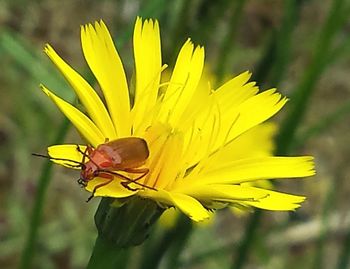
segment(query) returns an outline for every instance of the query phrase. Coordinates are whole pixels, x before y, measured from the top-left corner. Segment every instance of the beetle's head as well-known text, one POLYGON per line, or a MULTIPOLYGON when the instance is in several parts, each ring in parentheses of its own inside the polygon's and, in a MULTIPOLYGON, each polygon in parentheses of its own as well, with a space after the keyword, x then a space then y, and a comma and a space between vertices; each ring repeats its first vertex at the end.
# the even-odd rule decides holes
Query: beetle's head
POLYGON ((98 176, 99 172, 99 170, 98 166, 94 163, 90 161, 89 161, 83 165, 80 175, 81 182, 82 181, 87 182, 98 176))

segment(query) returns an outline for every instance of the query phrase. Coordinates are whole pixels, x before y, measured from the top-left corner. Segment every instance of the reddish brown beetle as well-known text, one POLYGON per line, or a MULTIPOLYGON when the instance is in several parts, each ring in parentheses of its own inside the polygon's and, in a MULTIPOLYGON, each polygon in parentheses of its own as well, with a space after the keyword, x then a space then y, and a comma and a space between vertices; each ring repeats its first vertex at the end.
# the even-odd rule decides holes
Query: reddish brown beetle
POLYGON ((106 182, 101 183, 95 186, 91 195, 88 199, 88 201, 92 199, 97 189, 110 183, 117 177, 123 180, 121 183, 127 189, 134 191, 129 185, 131 183, 151 189, 155 189, 137 182, 149 172, 148 168, 140 168, 145 163, 149 156, 149 151, 147 143, 144 139, 136 137, 127 137, 109 141, 100 145, 95 149, 88 145, 84 152, 77 144, 77 149, 83 156, 82 161, 79 162, 72 160, 60 158, 53 158, 49 156, 38 154, 33 154, 33 155, 46 158, 74 163, 75 164, 68 164, 73 167, 81 167, 81 173, 77 183, 85 187, 89 181, 96 177, 106 178, 106 182), (136 174, 141 174, 133 179, 117 172, 119 171, 136 174))

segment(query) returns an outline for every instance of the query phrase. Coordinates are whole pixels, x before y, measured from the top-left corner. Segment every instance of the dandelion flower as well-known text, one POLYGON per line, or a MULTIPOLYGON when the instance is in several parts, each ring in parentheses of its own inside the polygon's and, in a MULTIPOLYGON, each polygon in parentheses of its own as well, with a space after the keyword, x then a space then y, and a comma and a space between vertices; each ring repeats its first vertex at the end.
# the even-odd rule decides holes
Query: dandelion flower
MULTIPOLYGON (((84 56, 100 86, 104 99, 101 99, 89 83, 60 57, 50 45, 46 45, 45 52, 71 85, 84 108, 83 112, 60 98, 43 85, 42 89, 72 123, 90 146, 96 148, 99 144, 125 137, 141 137, 148 143, 149 155, 143 167, 150 171, 135 184, 134 188, 128 187, 121 183, 126 180, 116 176, 112 182, 96 189, 94 195, 103 197, 122 198, 137 196, 155 201, 162 208, 176 207, 195 221, 200 221, 209 217, 208 210, 231 206, 254 207, 271 210, 293 210, 299 207, 304 197, 273 191, 243 184, 265 179, 297 178, 310 176, 315 173, 312 157, 287 157, 246 154, 244 147, 244 134, 276 114, 288 100, 272 89, 260 93, 254 82, 248 82, 251 76, 249 72, 245 72, 229 80, 219 88, 213 90, 207 82, 202 83, 201 78, 204 62, 204 48, 193 44, 189 38, 181 48, 169 81, 162 81, 162 73, 168 66, 162 65, 160 33, 158 21, 137 19, 134 30, 133 40, 136 86, 134 100, 130 100, 129 88, 123 65, 106 25, 101 21, 81 27, 81 40, 84 56)), ((83 157, 75 144, 50 146, 47 153, 53 158, 63 158, 81 162, 83 157)), ((107 180, 98 176, 88 182, 86 190, 92 193, 96 186, 107 180)), ((54 160, 59 164, 69 166, 65 161, 54 160)), ((124 173, 129 178, 136 178, 132 173, 124 173)))

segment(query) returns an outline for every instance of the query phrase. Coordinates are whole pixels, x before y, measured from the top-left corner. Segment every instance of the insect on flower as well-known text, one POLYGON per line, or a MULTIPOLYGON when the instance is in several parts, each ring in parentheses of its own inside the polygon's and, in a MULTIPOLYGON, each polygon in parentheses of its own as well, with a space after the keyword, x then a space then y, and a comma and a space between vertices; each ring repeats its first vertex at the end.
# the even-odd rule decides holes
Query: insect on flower
POLYGON ((175 207, 195 221, 201 221, 210 217, 208 210, 226 206, 244 208, 254 207, 271 210, 296 210, 306 197, 273 191, 263 187, 253 187, 246 184, 268 179, 300 178, 315 175, 313 156, 292 157, 273 156, 270 142, 260 142, 260 136, 247 135, 253 128, 257 128, 274 115, 287 103, 287 99, 273 89, 260 92, 255 82, 249 82, 251 75, 248 71, 232 77, 219 87, 213 89, 203 75, 205 55, 204 47, 196 45, 189 39, 182 45, 170 75, 164 75, 167 65, 163 64, 159 24, 156 20, 136 18, 133 38, 135 77, 135 90, 132 95, 122 60, 104 21, 81 26, 81 43, 84 57, 99 85, 98 92, 48 44, 43 50, 71 85, 82 106, 81 110, 58 96, 43 84, 41 89, 72 123, 90 146, 62 145, 53 145, 48 148, 50 159, 63 166, 81 169, 81 176, 78 182, 94 195, 116 199, 136 196, 145 199, 151 199, 163 208, 175 207), (54 157, 71 159, 75 161, 59 160, 54 157), (127 137, 122 140, 113 140, 118 137, 127 137))
POLYGON ((80 179, 79 177, 78 182, 82 187, 86 187, 88 182, 96 177, 104 178, 106 181, 99 184, 94 187, 92 194, 87 201, 90 201, 94 196, 97 189, 111 183, 116 177, 122 179, 121 185, 134 192, 136 190, 128 185, 133 183, 142 187, 154 189, 137 182, 149 172, 148 168, 142 168, 141 166, 145 163, 149 156, 149 151, 147 143, 144 139, 136 137, 127 137, 109 141, 107 139, 106 143, 98 145, 96 149, 88 145, 84 151, 77 145, 77 151, 82 154, 82 161, 78 162, 73 160, 61 158, 53 158, 49 156, 38 154, 32 154, 35 156, 47 158, 51 160, 66 161, 72 163, 67 166, 81 168, 80 179), (119 172, 124 172, 134 174, 140 174, 135 178, 131 178, 119 172))

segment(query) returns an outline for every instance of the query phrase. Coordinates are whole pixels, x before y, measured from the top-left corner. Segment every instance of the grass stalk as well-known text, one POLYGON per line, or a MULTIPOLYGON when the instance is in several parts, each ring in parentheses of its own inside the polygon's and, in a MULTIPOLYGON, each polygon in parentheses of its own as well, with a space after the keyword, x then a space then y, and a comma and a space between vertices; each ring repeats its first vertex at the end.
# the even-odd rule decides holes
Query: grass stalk
POLYGON ((228 64, 230 59, 229 55, 232 54, 232 44, 235 38, 237 31, 238 27, 238 23, 241 17, 242 11, 246 0, 239 0, 237 1, 232 1, 230 9, 232 9, 232 13, 230 17, 229 26, 229 30, 222 41, 217 63, 216 75, 218 84, 219 84, 223 81, 224 77, 228 70, 228 64))
MULTIPOLYGON (((280 28, 279 32, 284 34, 274 34, 274 38, 271 39, 268 47, 258 66, 258 71, 255 75, 258 84, 263 83, 269 69, 276 70, 273 76, 275 85, 279 83, 283 76, 289 62, 289 52, 290 46, 286 44, 290 43, 292 34, 297 21, 296 20, 300 11, 300 6, 304 2, 289 0, 285 2, 284 17, 284 22, 280 28), (283 55, 283 60, 276 61, 277 55, 283 55), (283 48, 278 48, 279 46, 283 46, 283 48), (274 69, 271 68, 275 65, 274 69), (282 38, 285 40, 280 40, 282 38)), ((255 236, 263 215, 262 210, 256 210, 250 218, 247 225, 242 239, 237 250, 234 246, 235 258, 231 266, 232 269, 241 269, 247 261, 254 241, 255 236)), ((281 145, 277 145, 276 152, 281 151, 281 145)), ((287 139, 284 143, 290 143, 287 139)))
MULTIPOLYGON (((40 224, 48 187, 51 181, 52 169, 53 163, 47 160, 43 167, 39 180, 33 208, 31 217, 30 218, 29 228, 27 236, 18 268, 23 269, 31 268, 31 264, 34 257, 36 242, 37 244, 37 237, 40 224)), ((64 119, 59 128, 57 134, 56 138, 54 140, 54 144, 60 144, 63 142, 70 125, 68 120, 64 119)))

